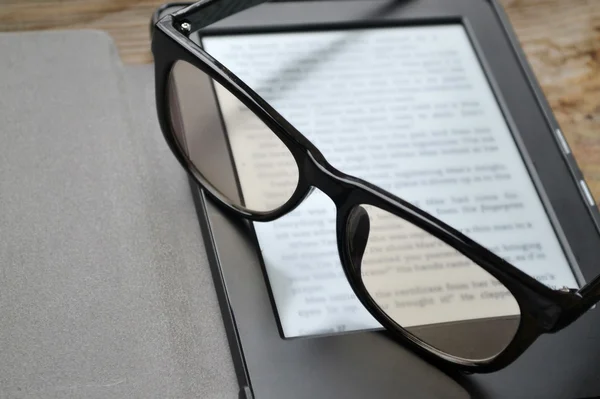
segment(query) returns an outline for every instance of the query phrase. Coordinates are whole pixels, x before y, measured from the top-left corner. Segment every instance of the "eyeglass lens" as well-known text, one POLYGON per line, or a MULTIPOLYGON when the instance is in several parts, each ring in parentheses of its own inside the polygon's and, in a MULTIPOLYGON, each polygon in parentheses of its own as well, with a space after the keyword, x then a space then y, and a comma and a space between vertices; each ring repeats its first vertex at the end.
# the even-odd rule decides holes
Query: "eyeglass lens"
POLYGON ((347 222, 346 235, 353 267, 359 269, 363 283, 369 295, 381 310, 393 321, 424 342, 449 355, 462 359, 478 361, 494 357, 504 350, 516 334, 520 320, 519 305, 511 293, 496 279, 481 267, 444 242, 400 217, 371 205, 361 205, 353 209, 347 222), (441 325, 445 334, 439 334, 441 325))
POLYGON ((170 74, 168 90, 168 100, 171 123, 178 144, 205 182, 220 194, 230 203, 254 212, 269 212, 281 207, 291 198, 298 184, 299 172, 295 159, 283 142, 260 119, 229 91, 201 70, 184 61, 177 61, 170 74), (218 109, 212 100, 214 96, 206 93, 215 93, 219 103, 218 109), (233 179, 237 179, 238 189, 233 179))

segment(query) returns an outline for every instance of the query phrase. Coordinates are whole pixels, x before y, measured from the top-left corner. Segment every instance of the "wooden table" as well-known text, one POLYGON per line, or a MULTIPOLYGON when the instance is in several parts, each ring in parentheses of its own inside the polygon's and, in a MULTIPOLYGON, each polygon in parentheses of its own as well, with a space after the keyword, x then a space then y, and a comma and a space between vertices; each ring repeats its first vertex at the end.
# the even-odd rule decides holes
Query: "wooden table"
MULTIPOLYGON (((600 200, 600 0, 501 0, 512 22, 526 53, 595 197, 600 200)), ((16 31, 40 29, 102 29, 109 32, 115 40, 125 63, 151 63, 148 28, 149 19, 154 9, 165 1, 157 0, 0 0, 0 31, 16 31)))

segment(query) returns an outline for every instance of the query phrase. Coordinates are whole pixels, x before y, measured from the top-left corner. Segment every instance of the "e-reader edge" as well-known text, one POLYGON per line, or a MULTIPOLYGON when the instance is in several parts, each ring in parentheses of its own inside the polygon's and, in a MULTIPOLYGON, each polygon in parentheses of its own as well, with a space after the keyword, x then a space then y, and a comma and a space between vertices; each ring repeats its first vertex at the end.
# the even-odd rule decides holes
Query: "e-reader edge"
MULTIPOLYGON (((421 0, 390 14, 365 21, 360 18, 384 2, 343 1, 266 4, 230 18, 224 23, 208 29, 203 34, 235 34, 335 28, 397 24, 427 24, 458 20, 465 21, 480 58, 484 60, 485 70, 503 103, 503 109, 516 127, 512 134, 518 134, 525 152, 531 160, 529 167, 536 165, 535 172, 558 225, 587 281, 598 272, 593 263, 598 257, 598 212, 581 182, 581 174, 570 152, 556 132, 559 128, 510 27, 500 7, 495 1, 477 0, 458 0, 450 3, 440 0, 421 0), (517 132, 536 132, 529 136, 517 132)), ((380 334, 366 333, 298 340, 300 345, 282 339, 274 315, 275 310, 264 282, 252 279, 251 284, 233 278, 223 269, 232 269, 238 261, 221 249, 228 246, 231 253, 236 245, 249 245, 247 238, 234 238, 236 228, 216 208, 206 204, 206 199, 199 191, 194 189, 203 231, 210 258, 219 296, 242 392, 253 392, 258 397, 280 397, 299 398, 309 394, 366 392, 359 388, 348 391, 342 387, 348 384, 335 374, 315 382, 319 388, 300 391, 306 384, 295 384, 296 380, 311 381, 309 377, 310 353, 316 353, 310 342, 342 342, 345 351, 353 352, 370 344, 368 337, 380 334), (278 350, 283 344, 297 348, 281 351, 286 364, 281 366, 279 358, 275 359, 268 355, 269 349, 278 350), (261 321, 273 319, 258 326, 256 314, 261 321), (304 361, 308 361, 308 365, 289 366, 304 361), (224 234, 217 230, 232 230, 224 234), (229 240, 220 246, 220 240, 229 240), (274 396, 285 392, 286 396, 274 396)), ((542 352, 534 348, 512 367, 495 375, 474 378, 480 388, 469 387, 469 391, 478 397, 505 397, 517 391, 501 382, 508 377, 514 381, 520 392, 549 397, 570 388, 576 396, 576 386, 559 387, 547 382, 545 388, 531 377, 531 372, 552 371, 552 362, 537 361, 533 358, 541 353, 560 358, 563 363, 577 356, 560 347, 568 347, 568 343, 554 339, 551 344, 542 345, 542 352)), ((419 397, 423 387, 400 386, 384 378, 377 382, 378 392, 384 395, 414 389, 414 397, 419 397)), ((582 332, 573 325, 571 332, 562 335, 577 337, 582 332)), ((402 358, 401 362, 421 368, 418 361, 402 358)), ((600 383, 589 388, 600 394, 600 383)), ((247 263, 258 265, 261 260, 253 259, 247 263)), ((451 390, 452 383, 444 380, 443 384, 451 390)), ((338 365, 338 373, 349 371, 338 365)), ((394 371, 384 367, 377 372, 394 371)), ((376 348, 383 349, 379 342, 376 348)))

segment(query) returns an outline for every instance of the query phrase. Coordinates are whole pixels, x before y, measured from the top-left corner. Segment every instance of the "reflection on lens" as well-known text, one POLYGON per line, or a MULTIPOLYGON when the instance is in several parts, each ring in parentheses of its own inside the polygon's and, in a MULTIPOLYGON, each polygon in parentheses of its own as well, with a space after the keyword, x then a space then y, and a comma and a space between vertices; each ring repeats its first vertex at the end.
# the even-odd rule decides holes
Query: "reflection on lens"
POLYGON ((496 356, 504 350, 512 340, 519 326, 520 318, 519 305, 511 293, 497 280, 482 268, 447 244, 405 220, 374 206, 363 205, 354 208, 347 222, 347 238, 353 266, 360 269, 362 280, 370 296, 387 316, 422 341, 447 354, 457 358, 476 361, 485 360, 496 356))
POLYGON ((295 159, 283 142, 251 111, 230 92, 199 69, 186 62, 178 61, 171 71, 168 90, 169 113, 173 132, 179 145, 205 181, 226 198, 231 203, 251 211, 266 212, 274 210, 285 204, 291 197, 298 185, 299 173, 295 159), (218 105, 214 103, 216 94, 218 105))

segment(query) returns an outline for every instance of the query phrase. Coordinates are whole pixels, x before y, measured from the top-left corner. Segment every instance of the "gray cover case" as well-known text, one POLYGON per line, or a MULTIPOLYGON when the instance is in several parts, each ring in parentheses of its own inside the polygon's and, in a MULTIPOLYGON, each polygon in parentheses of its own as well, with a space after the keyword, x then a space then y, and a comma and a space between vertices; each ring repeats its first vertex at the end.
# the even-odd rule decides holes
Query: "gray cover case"
POLYGON ((164 142, 155 116, 152 66, 123 69, 111 39, 101 32, 80 32, 0 34, 0 240, 0 398, 185 398, 224 399, 237 397, 238 387, 187 179, 164 142))

